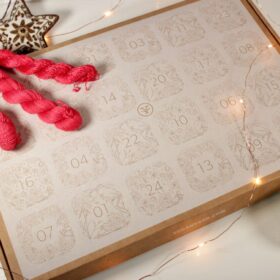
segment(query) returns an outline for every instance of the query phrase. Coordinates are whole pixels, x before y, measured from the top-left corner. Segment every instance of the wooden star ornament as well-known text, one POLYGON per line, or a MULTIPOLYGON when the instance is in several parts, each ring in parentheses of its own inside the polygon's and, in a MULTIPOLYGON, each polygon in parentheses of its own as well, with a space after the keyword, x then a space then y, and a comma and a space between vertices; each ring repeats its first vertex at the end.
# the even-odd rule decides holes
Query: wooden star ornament
POLYGON ((59 17, 56 15, 37 15, 39 16, 32 15, 29 9, 24 0, 16 0, 9 16, 7 19, 0 19, 0 49, 7 49, 13 51, 17 53, 27 53, 35 51, 47 47, 47 44, 44 38, 45 34, 51 29, 58 20, 59 17))

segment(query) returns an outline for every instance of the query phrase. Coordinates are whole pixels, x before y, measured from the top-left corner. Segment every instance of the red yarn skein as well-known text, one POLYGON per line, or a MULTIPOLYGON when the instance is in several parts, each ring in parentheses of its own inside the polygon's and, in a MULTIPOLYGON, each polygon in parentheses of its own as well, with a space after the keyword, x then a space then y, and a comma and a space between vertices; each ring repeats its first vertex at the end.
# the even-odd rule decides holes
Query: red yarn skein
POLYGON ((2 94, 4 100, 11 104, 20 104, 23 110, 31 114, 37 114, 41 120, 47 123, 54 124, 58 128, 65 131, 71 131, 80 128, 82 122, 82 118, 79 112, 75 110, 67 105, 61 102, 54 102, 45 98, 40 94, 33 90, 25 89, 23 85, 10 77, 4 72, 0 70, 0 91, 2 94))
POLYGON ((16 129, 13 123, 12 122, 4 113, 0 112, 0 148, 7 151, 14 150, 21 140, 19 134, 17 134, 16 129))
POLYGON ((42 79, 53 79, 60 83, 65 84, 83 83, 85 82, 94 81, 99 78, 99 74, 95 67, 91 65, 84 65, 75 67, 71 65, 64 63, 56 63, 50 60, 46 59, 34 59, 26 55, 22 55, 16 54, 8 50, 0 50, 0 66, 7 68, 11 68, 15 69, 24 74, 29 75, 33 74, 42 79))

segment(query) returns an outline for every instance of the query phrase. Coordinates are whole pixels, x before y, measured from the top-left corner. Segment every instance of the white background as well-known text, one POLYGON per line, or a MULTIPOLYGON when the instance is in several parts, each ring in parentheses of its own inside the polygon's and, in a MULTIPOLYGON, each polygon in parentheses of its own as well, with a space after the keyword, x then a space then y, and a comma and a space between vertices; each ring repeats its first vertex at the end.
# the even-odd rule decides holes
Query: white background
MULTIPOLYGON (((146 279, 164 280, 175 279, 206 280, 241 280, 245 279, 264 280, 280 280, 279 266, 280 262, 280 193, 271 198, 246 211, 242 219, 225 235, 217 241, 202 248, 197 252, 184 255, 174 261, 158 274, 152 278, 146 279)), ((181 250, 201 242, 214 236, 225 228, 234 218, 236 213, 191 234, 162 246, 114 268, 89 278, 93 280, 114 280, 118 279, 125 280, 136 280, 146 274, 151 272, 167 258, 181 250)), ((60 15, 60 20, 52 30, 52 35, 70 31, 98 17, 105 11, 111 8, 118 0, 81 0, 77 1, 71 0, 32 0, 28 1, 32 13, 37 14, 54 13, 60 15)), ((90 25, 70 35, 54 37, 52 43, 61 42, 112 24, 179 1, 173 0, 123 0, 120 7, 112 17, 103 20, 98 23, 90 25)), ((255 0, 265 14, 272 18, 271 24, 279 31, 280 13, 280 0, 255 0)), ((8 0, 0 2, 0 11, 2 15, 8 0)))

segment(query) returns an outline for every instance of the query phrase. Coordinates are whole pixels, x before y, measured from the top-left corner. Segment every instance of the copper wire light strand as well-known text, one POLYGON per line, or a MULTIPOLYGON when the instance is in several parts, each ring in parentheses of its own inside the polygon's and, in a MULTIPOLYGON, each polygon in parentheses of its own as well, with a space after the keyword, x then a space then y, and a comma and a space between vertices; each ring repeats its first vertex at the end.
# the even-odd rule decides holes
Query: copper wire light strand
POLYGON ((46 38, 52 38, 57 37, 74 33, 94 23, 96 23, 108 17, 115 11, 118 9, 123 1, 124 0, 118 0, 118 1, 112 8, 107 11, 106 11, 99 17, 77 28, 71 31, 63 33, 51 35, 49 36, 44 37, 46 38), (105 14, 108 13, 108 15, 105 14))
POLYGON ((26 278, 22 275, 18 273, 14 272, 7 268, 1 267, 0 268, 0 269, 4 271, 4 272, 8 272, 12 277, 13 280, 15 278, 12 276, 21 277, 22 280, 31 280, 28 278, 26 278))
POLYGON ((11 1, 13 0, 9 0, 7 7, 1 19, 0 20, 3 20, 6 16, 9 9, 11 5, 11 1))
MULTIPOLYGON (((157 274, 165 267, 170 263, 181 256, 186 254, 192 251, 194 251, 207 244, 215 241, 220 238, 228 232, 243 216, 246 208, 250 207, 253 201, 258 184, 259 172, 259 164, 252 150, 250 141, 249 134, 247 127, 247 110, 246 103, 243 98, 239 100, 242 105, 242 111, 243 115, 242 120, 242 128, 241 132, 243 136, 245 143, 246 148, 250 156, 253 166, 253 170, 255 181, 252 182, 252 190, 249 197, 247 207, 242 209, 237 217, 222 231, 218 234, 212 238, 206 240, 193 247, 181 251, 177 253, 173 256, 168 259, 155 269, 153 272, 143 276, 137 280, 143 280, 147 278, 155 276, 157 274)), ((256 62, 261 55, 270 48, 273 46, 271 44, 260 50, 249 65, 248 70, 245 76, 244 82, 244 86, 241 95, 241 97, 245 96, 247 90, 248 84, 248 79, 253 68, 256 62)))

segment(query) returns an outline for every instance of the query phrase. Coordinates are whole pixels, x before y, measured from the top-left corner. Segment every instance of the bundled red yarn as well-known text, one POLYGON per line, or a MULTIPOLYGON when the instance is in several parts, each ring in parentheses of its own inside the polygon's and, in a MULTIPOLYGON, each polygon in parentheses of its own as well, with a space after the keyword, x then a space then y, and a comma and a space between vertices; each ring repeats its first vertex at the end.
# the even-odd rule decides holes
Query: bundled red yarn
POLYGON ((19 134, 17 134, 16 129, 14 125, 10 119, 4 114, 0 112, 0 148, 7 151, 14 150, 21 140, 19 134))
POLYGON ((33 90, 25 89, 23 85, 10 77, 7 74, 0 70, 0 91, 2 94, 4 100, 11 104, 18 104, 27 112, 31 114, 37 114, 41 120, 47 123, 54 124, 56 127, 65 131, 70 131, 78 129, 82 123, 82 117, 78 112, 67 105, 61 102, 54 102, 45 98, 37 92, 33 90))
POLYGON ((30 75, 34 74, 41 79, 53 79, 60 83, 65 84, 70 84, 81 83, 98 80, 99 74, 95 67, 91 65, 84 65, 75 67, 71 65, 64 63, 56 63, 50 60, 46 59, 34 59, 28 56, 16 54, 8 50, 0 50, 0 66, 7 68, 12 68, 17 70, 23 74, 30 75))
MULTIPOLYGON (((18 104, 27 112, 31 114, 37 114, 40 119, 49 124, 53 124, 58 128, 65 131, 70 131, 79 129, 82 124, 82 118, 79 112, 60 101, 55 102, 47 99, 39 93, 30 89, 26 89, 23 85, 6 74, 4 71, 0 70, 0 91, 4 100, 11 104, 18 104)), ((56 63, 50 60, 44 59, 34 59, 25 55, 21 55, 15 54, 8 50, 0 50, 0 67, 10 68, 15 69, 24 74, 31 75, 33 74, 42 79, 53 79, 60 83, 67 84, 75 84, 74 91, 80 91, 76 84, 98 80, 99 74, 93 65, 84 65, 76 67, 65 63, 56 63)), ((10 119, 4 114, 0 112, 0 148, 7 150, 13 150, 20 142, 20 137, 17 133, 14 125, 10 119)))

